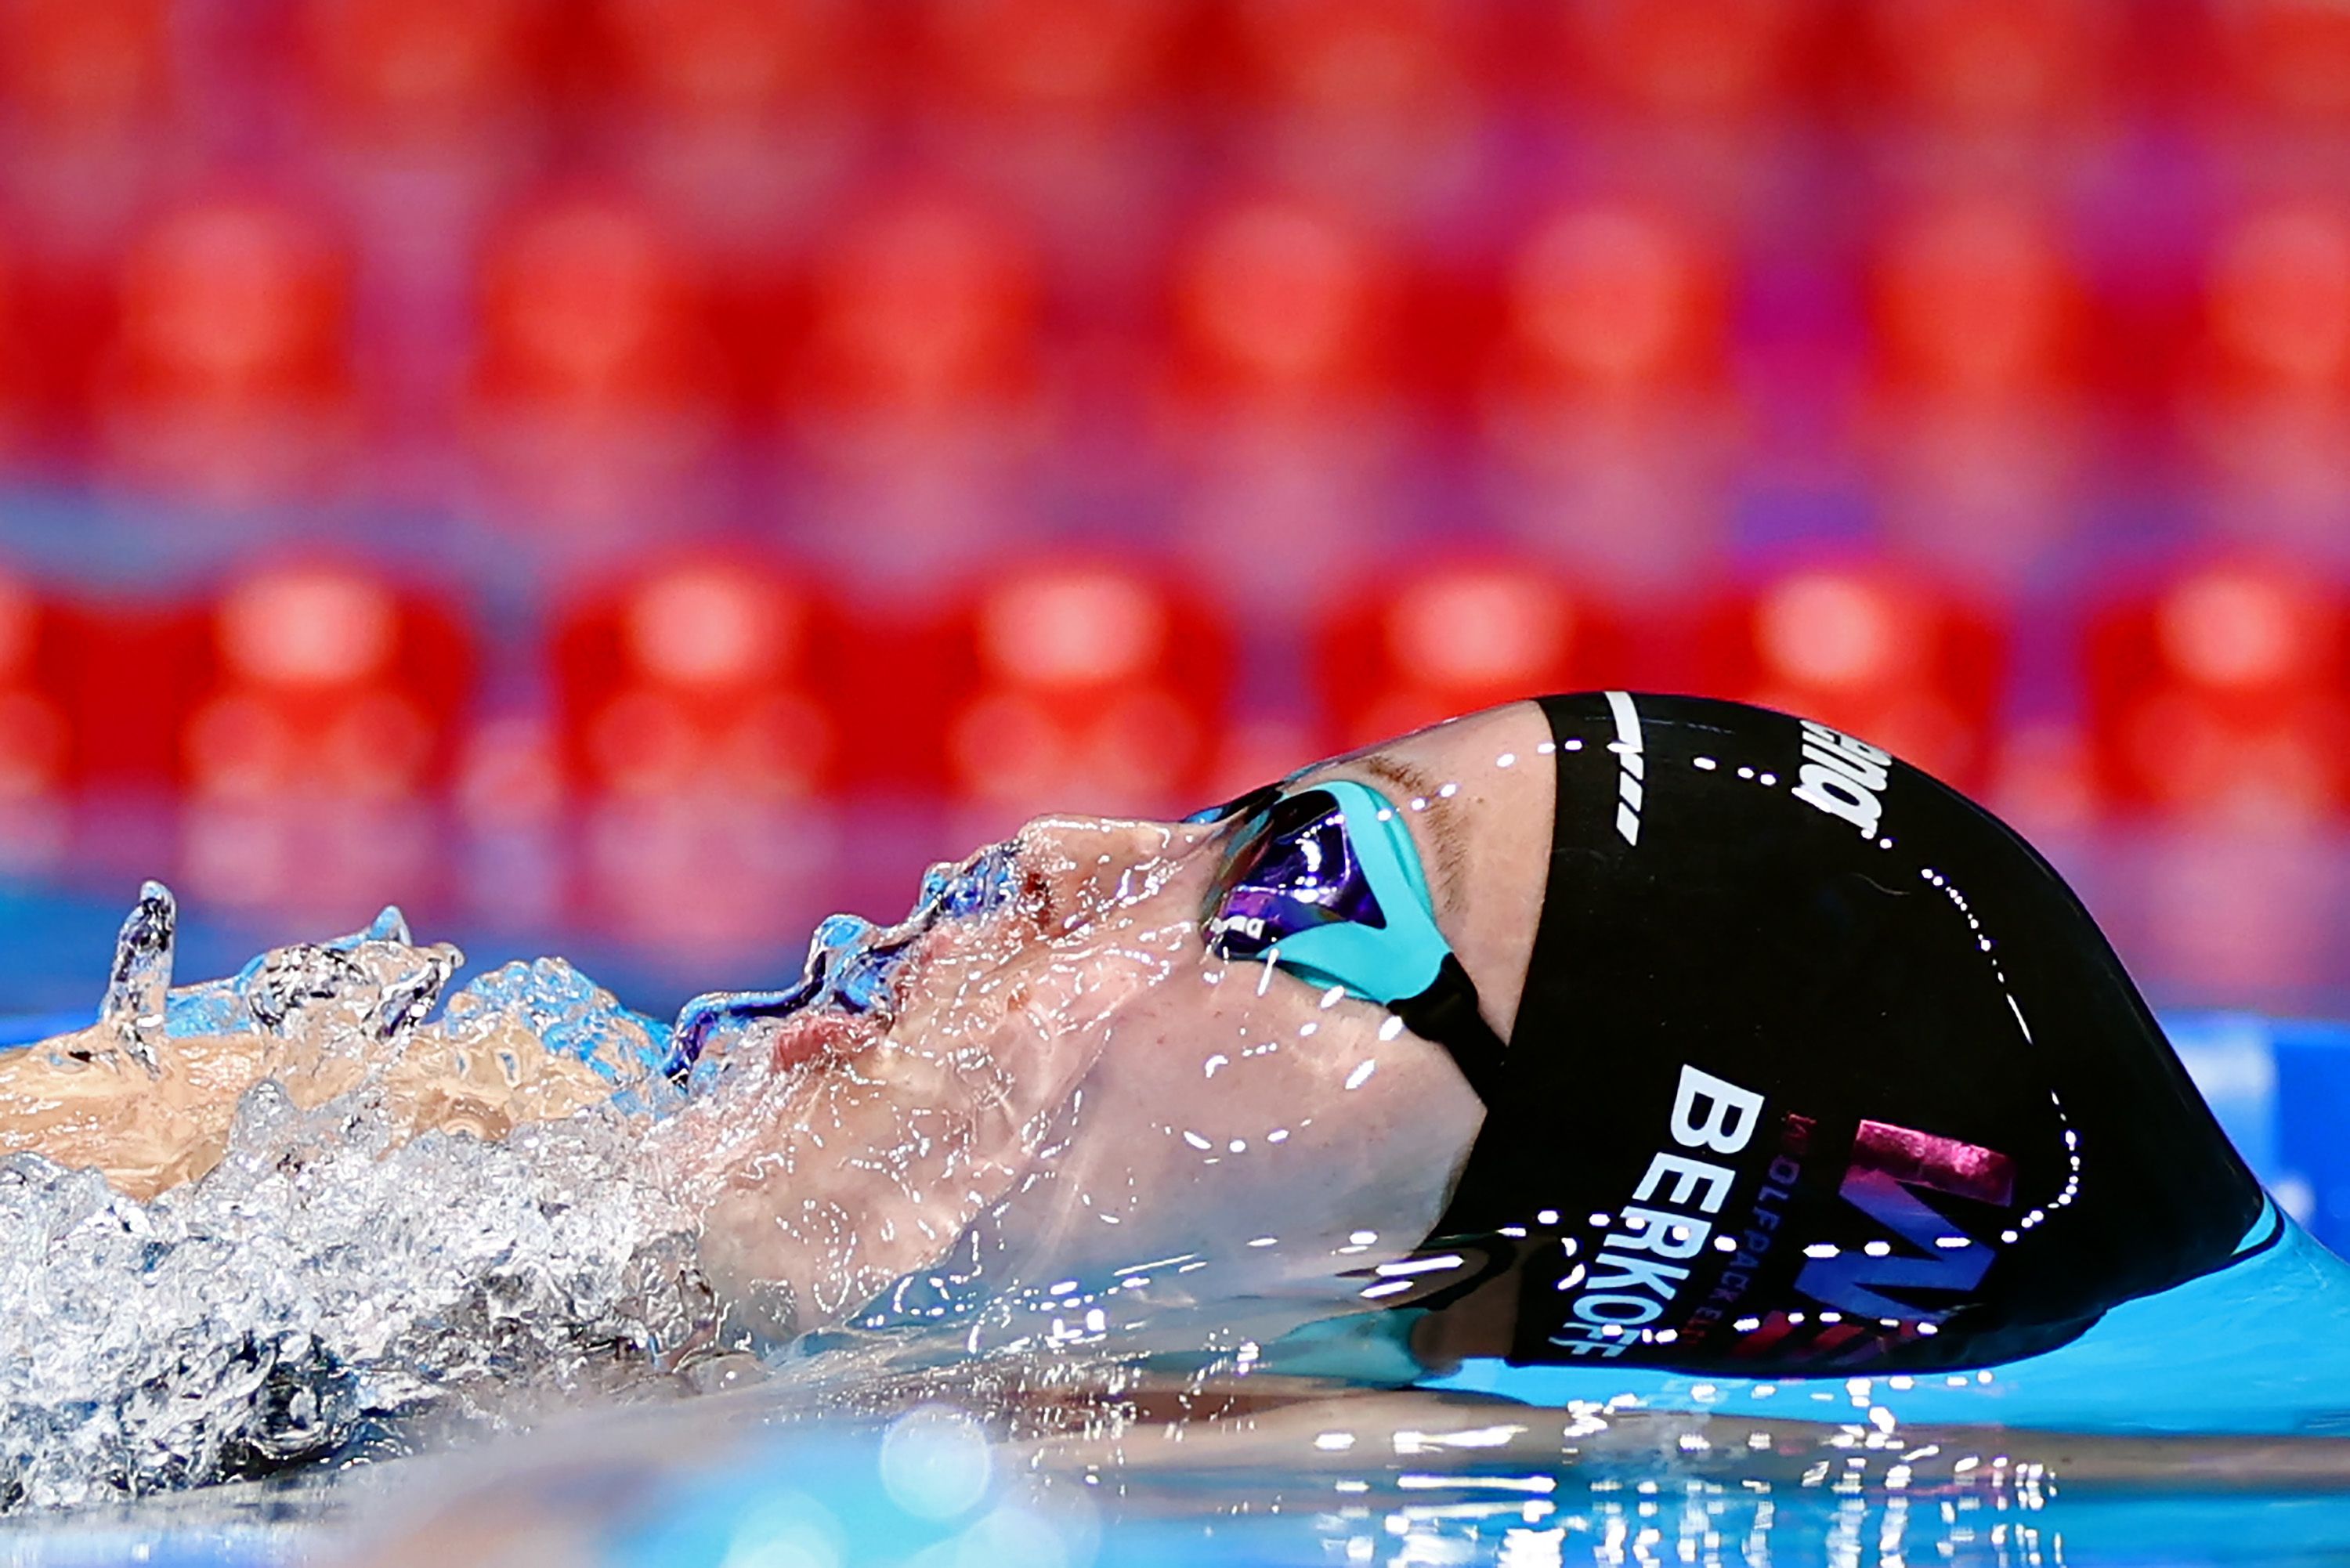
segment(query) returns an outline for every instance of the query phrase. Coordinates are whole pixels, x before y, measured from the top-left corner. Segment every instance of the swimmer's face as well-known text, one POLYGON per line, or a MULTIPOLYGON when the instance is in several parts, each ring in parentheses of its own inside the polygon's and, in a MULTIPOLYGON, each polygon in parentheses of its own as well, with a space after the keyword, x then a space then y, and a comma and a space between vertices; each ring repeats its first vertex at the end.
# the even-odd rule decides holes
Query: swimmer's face
MULTIPOLYGON (((816 1008, 754 1033, 740 1045, 714 1093, 678 1120, 709 1208, 703 1260, 723 1289, 767 1301, 773 1328, 837 1320, 916 1269, 1036 1286, 1174 1257, 1218 1271, 1191 1293, 1347 1294, 1343 1273, 1409 1250, 1433 1225, 1482 1118, 1482 1107, 1442 1050, 1396 1026, 1388 1011, 1256 961, 1231 961, 1211 950, 1202 925, 1240 826, 1042 817, 1017 836, 1017 896, 993 914, 934 926, 893 974, 889 1006, 865 1013, 816 1008)), ((1440 930, 1478 988, 1487 1022, 1507 1038, 1547 876, 1553 784, 1540 710, 1518 703, 1305 770, 1288 787, 1352 779, 1394 802, 1419 852, 1440 930)))

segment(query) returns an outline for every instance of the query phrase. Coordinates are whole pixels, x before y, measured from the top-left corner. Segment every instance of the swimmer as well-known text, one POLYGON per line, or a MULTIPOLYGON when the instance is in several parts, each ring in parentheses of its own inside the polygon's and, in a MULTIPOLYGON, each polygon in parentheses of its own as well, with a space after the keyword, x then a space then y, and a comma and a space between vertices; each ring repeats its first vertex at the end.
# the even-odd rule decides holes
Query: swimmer
MULTIPOLYGON (((1753 1374, 1976 1366, 2062 1345, 2114 1306, 2222 1268, 2281 1229, 2088 914, 2035 852, 1981 808, 1863 741, 1795 718, 1718 701, 1601 692, 1511 704, 1318 765, 1181 823, 1047 818, 936 881, 900 927, 829 926, 794 991, 702 1000, 681 1016, 674 1043, 692 1092, 643 1136, 643 1154, 697 1219, 702 1266, 751 1338, 961 1318, 1011 1288, 1110 1303, 1193 1295, 1283 1304, 1305 1318, 1342 1310, 1395 1312, 1428 1366, 1472 1356, 1753 1374)), ((118 1065, 73 1158, 107 1167, 106 1119, 141 1092, 142 1074, 118 1065)), ((234 1097, 266 1066, 236 1044, 217 1051, 207 1096, 234 1097)), ((37 1097, 53 1049, 0 1085, 10 1104, 37 1097)), ((504 1117, 561 1114, 580 1098, 559 1086, 504 1117)), ((151 1182, 197 1172, 145 1150, 151 1182)))

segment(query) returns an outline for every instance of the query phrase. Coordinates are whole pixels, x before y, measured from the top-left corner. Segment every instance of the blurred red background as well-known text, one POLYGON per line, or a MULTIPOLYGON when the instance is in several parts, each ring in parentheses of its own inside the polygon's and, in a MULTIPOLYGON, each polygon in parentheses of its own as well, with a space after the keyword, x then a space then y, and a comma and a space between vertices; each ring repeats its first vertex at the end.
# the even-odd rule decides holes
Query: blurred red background
POLYGON ((2299 1009, 2350 1004, 2350 10, 2324 0, 0 0, 0 870, 21 886, 110 889, 150 872, 276 936, 400 898, 425 928, 619 953, 657 990, 750 982, 795 968, 797 933, 834 904, 889 914, 920 867, 1044 808, 1178 813, 1329 751, 1523 692, 1612 683, 1703 691, 1797 708, 1866 735, 1980 794, 2051 849, 2162 997, 2299 1009))

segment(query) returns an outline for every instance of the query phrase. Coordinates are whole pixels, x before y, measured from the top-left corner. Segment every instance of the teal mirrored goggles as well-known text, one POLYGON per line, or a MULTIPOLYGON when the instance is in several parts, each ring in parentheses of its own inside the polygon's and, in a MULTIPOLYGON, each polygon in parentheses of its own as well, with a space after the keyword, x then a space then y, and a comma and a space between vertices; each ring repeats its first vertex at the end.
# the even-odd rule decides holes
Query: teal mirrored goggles
POLYGON ((1298 790, 1272 785, 1186 820, 1233 826, 1201 922, 1209 950, 1232 961, 1262 961, 1320 989, 1334 988, 1389 1009, 1411 1032, 1447 1049, 1482 1100, 1496 1093, 1504 1047, 1482 1018, 1475 987, 1439 929, 1419 852, 1401 811, 1378 791, 1354 781, 1333 780, 1298 790))

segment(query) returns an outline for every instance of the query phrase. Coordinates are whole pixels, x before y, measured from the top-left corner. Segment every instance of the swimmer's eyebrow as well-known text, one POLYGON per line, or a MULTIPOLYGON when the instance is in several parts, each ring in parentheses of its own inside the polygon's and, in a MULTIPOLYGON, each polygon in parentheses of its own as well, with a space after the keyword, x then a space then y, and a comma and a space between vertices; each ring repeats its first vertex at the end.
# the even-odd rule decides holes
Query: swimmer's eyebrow
POLYGON ((1392 785, 1407 797, 1424 798, 1433 795, 1437 786, 1431 776, 1413 765, 1378 752, 1370 752, 1353 759, 1347 763, 1392 785))
MULTIPOLYGON (((1436 890, 1444 908, 1460 908, 1466 859, 1465 826, 1455 811, 1420 815, 1433 852, 1436 890)), ((1375 750, 1307 771, 1313 774, 1349 770, 1367 774, 1388 785, 1402 799, 1436 799, 1439 786, 1433 776, 1412 764, 1375 750)))

